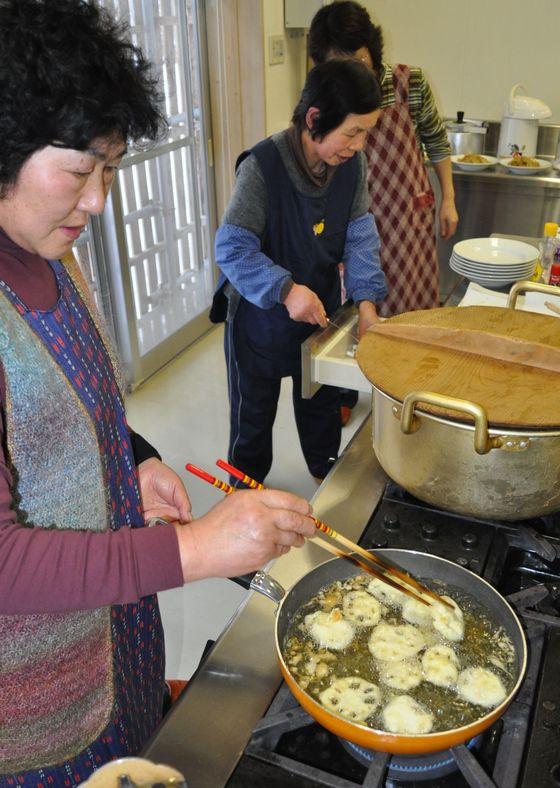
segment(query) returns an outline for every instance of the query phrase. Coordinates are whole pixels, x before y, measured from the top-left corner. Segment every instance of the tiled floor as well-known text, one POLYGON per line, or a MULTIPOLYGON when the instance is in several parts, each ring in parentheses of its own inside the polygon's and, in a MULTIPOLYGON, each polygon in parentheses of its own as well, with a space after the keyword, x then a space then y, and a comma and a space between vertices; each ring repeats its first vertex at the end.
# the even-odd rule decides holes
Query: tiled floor
MULTIPOLYGON (((203 482, 187 475, 183 465, 190 461, 213 472, 216 458, 227 456, 228 410, 225 364, 222 347, 222 328, 218 327, 210 332, 129 396, 127 406, 129 424, 159 449, 165 462, 175 469, 185 481, 191 499, 194 516, 200 516, 222 497, 221 493, 203 482)), ((207 640, 217 638, 247 593, 229 580, 209 579, 159 594, 166 637, 167 677, 188 678, 196 667, 207 640)), ((318 487, 309 474, 302 455, 293 418, 290 387, 292 381, 286 380, 283 385, 274 432, 274 465, 267 479, 267 485, 289 490, 310 499, 318 487)), ((342 430, 344 447, 370 407, 369 397, 362 394, 348 425, 342 430)))

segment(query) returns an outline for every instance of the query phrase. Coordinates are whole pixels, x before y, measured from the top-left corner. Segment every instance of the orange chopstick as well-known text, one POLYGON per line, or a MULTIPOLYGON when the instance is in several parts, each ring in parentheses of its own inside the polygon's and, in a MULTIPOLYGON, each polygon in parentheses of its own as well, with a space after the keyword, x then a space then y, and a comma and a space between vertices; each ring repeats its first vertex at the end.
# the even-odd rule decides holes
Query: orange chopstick
MULTIPOLYGON (((320 538, 315 538, 314 543, 331 553, 339 557, 347 559, 361 568, 365 571, 386 583, 394 588, 427 605, 430 604, 418 596, 411 590, 394 581, 370 565, 365 563, 356 557, 342 551, 320 538)), ((229 495, 236 491, 236 488, 224 482, 195 465, 188 463, 184 467, 190 472, 229 495)), ((254 482, 255 485, 260 485, 259 489, 265 489, 260 483, 254 482)), ((370 559, 370 554, 367 552, 365 558, 370 559)))
MULTIPOLYGON (((372 551, 366 550, 339 533, 322 521, 311 515, 316 527, 324 533, 370 561, 375 563, 387 572, 396 576, 400 580, 433 599, 453 609, 452 605, 412 577, 404 570, 391 562, 381 559, 372 551)), ((223 460, 219 459, 215 464, 253 489, 264 489, 263 485, 250 477, 242 471, 223 460)), ((422 599, 423 604, 429 605, 430 603, 422 599)), ((402 590, 401 586, 396 586, 402 590)))

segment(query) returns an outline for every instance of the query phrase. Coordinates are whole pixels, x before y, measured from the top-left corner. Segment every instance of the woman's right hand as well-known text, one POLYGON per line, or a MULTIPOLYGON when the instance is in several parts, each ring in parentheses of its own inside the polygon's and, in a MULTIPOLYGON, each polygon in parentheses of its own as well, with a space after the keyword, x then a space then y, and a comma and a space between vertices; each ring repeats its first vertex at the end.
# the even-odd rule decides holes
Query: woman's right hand
POLYGON ((309 288, 303 285, 294 284, 291 288, 287 297, 285 298, 284 303, 288 311, 290 318, 295 321, 317 324, 323 328, 327 327, 328 323, 326 312, 324 307, 318 296, 309 288))
POLYGON ((239 490, 215 506, 204 516, 184 525, 175 524, 178 538, 184 582, 210 577, 233 577, 260 569, 270 560, 286 553, 292 546, 301 547, 307 537, 315 536, 315 525, 310 517, 311 507, 307 501, 290 493, 270 489, 266 490, 239 490))

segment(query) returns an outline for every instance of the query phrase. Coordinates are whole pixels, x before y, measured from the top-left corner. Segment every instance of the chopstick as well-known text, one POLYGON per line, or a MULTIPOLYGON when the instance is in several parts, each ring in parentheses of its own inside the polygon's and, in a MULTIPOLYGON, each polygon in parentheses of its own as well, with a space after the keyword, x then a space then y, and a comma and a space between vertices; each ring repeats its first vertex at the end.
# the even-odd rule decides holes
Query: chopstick
POLYGON ((545 301, 544 304, 548 309, 558 315, 560 315, 560 307, 559 307, 555 304, 549 301, 545 301))
MULTIPOLYGON (((354 556, 344 552, 317 536, 313 541, 322 548, 338 557, 345 558, 358 566, 368 573, 381 580, 385 583, 402 592, 422 603, 429 606, 431 604, 420 597, 411 590, 394 581, 390 578, 370 565, 365 563, 354 556)), ((235 492, 236 488, 224 482, 195 465, 188 463, 184 467, 190 472, 229 495, 235 492)), ((251 479, 253 483, 253 489, 265 489, 263 485, 251 479)), ((366 559, 370 560, 370 554, 364 551, 366 559)), ((312 518, 316 523, 319 522, 312 518)))
POLYGON ((360 341, 358 336, 354 333, 350 327, 340 324, 334 321, 330 318, 327 318, 328 324, 333 326, 344 332, 349 334, 354 341, 358 343, 360 341))
MULTIPOLYGON (((453 609, 452 605, 409 575, 405 570, 391 562, 381 559, 372 551, 367 551, 339 533, 318 518, 311 516, 317 528, 324 533, 363 557, 368 561, 375 563, 388 573, 396 576, 400 581, 412 586, 416 590, 453 609)), ((215 464, 253 489, 264 489, 263 485, 228 463, 220 459, 215 464)), ((406 592, 401 585, 394 586, 406 592)), ((423 604, 429 605, 430 603, 422 599, 423 604)), ((413 595, 418 599, 417 594, 413 595)))

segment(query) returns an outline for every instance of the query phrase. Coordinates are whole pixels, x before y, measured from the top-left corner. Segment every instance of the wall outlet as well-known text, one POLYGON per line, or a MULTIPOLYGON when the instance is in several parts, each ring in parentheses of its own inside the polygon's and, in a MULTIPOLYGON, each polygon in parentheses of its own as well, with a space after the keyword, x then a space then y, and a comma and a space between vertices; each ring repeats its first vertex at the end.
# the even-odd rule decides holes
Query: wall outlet
POLYGON ((283 35, 269 35, 269 65, 280 64, 284 62, 285 48, 285 40, 283 35))

